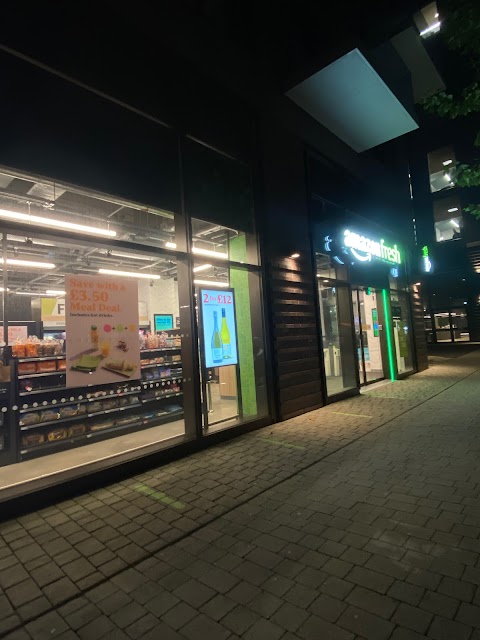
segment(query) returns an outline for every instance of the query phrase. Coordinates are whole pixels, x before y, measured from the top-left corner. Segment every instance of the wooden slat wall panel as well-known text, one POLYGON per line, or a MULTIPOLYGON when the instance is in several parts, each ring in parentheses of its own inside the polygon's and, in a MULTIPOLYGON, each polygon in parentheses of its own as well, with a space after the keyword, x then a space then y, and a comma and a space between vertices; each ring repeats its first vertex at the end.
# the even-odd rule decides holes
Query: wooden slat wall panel
POLYGON ((278 260, 269 264, 269 292, 273 334, 279 417, 283 419, 306 412, 323 405, 322 378, 318 339, 318 320, 316 311, 314 287, 316 283, 311 265, 300 260, 287 259, 282 261, 278 260))
POLYGON ((421 371, 428 368, 428 357, 427 344, 425 332, 424 311, 423 304, 418 289, 414 286, 412 289, 411 301, 412 299, 412 306, 414 339, 417 357, 418 370, 421 371))

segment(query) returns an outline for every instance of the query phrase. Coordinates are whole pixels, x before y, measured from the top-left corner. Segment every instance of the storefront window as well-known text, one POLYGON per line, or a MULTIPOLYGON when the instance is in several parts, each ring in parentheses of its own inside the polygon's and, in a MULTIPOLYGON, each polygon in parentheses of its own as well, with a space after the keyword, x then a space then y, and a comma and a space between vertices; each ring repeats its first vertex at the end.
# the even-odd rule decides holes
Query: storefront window
MULTIPOLYGON (((213 265, 197 260, 193 270, 198 312, 202 387, 203 427, 206 433, 235 426, 245 422, 268 414, 260 280, 258 272, 229 264, 213 265)), ((235 253, 235 244, 243 240, 237 236, 231 239, 230 252, 235 253)))
POLYGON ((468 342, 470 339, 467 314, 465 308, 454 308, 450 310, 441 310, 434 312, 435 342, 468 342))
MULTIPOLYGON (((115 447, 141 447, 184 434, 182 379, 182 345, 175 260, 167 256, 108 251, 93 245, 81 245, 55 239, 50 242, 8 234, 6 255, 8 282, 6 307, 7 339, 17 367, 19 404, 20 456, 25 459, 115 437, 115 447)), ((106 441, 102 446, 104 456, 112 449, 106 441)))
POLYGON ((411 327, 408 300, 407 296, 399 292, 391 291, 391 310, 393 325, 393 334, 396 354, 397 370, 399 374, 405 373, 413 370, 412 343, 411 327))
POLYGON ((430 191, 433 193, 443 190, 452 188, 454 186, 455 170, 455 164, 456 160, 454 150, 452 146, 447 146, 428 153, 428 161, 430 181, 430 191))
POLYGON ((434 202, 434 218, 436 241, 441 242, 460 239, 462 236, 463 221, 461 201, 457 196, 450 198, 443 198, 434 202))

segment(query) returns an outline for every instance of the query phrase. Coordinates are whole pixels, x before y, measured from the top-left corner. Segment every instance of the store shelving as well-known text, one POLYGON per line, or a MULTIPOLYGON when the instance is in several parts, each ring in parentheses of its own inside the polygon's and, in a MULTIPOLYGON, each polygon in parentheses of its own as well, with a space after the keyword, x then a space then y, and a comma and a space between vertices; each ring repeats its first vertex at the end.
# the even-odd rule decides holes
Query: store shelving
MULTIPOLYGON (((180 352, 181 346, 141 349, 141 370, 151 370, 157 375, 156 371, 170 373, 165 377, 157 377, 151 380, 140 379, 114 382, 100 386, 87 384, 83 387, 72 389, 65 386, 67 369, 17 375, 17 380, 21 386, 17 390, 18 405, 17 418, 18 433, 41 433, 46 441, 33 444, 19 443, 20 457, 25 459, 79 446, 86 443, 145 428, 166 424, 183 416, 183 408, 171 402, 172 411, 168 411, 169 401, 184 395, 181 386, 183 373, 181 360, 172 360, 172 355, 165 355, 163 362, 153 362, 154 359, 162 359, 164 353, 180 352), (129 396, 137 396, 132 404, 117 406, 89 412, 89 404, 96 402, 100 403, 129 396), (32 412, 42 413, 47 410, 56 413, 58 418, 21 426, 22 417, 32 412), (55 430, 66 428, 66 432, 85 421, 85 433, 48 441, 49 434, 53 438, 55 430), (85 406, 85 412, 70 416, 60 417, 61 407, 85 406), (113 424, 97 430, 91 430, 94 425, 103 423, 102 416, 109 416, 105 420, 113 424), (38 378, 47 384, 59 381, 56 386, 37 387, 35 382, 38 378), (153 415, 152 410, 148 411, 147 406, 155 407, 155 403, 159 408, 159 415, 153 415), (25 390, 25 380, 31 380, 31 390, 25 390), (115 424, 129 419, 131 411, 131 420, 123 424, 115 424), (40 395, 46 397, 37 400, 40 395), (170 390, 173 384, 175 391, 170 390)), ((51 356, 21 357, 14 358, 17 363, 66 360, 65 354, 51 356)))

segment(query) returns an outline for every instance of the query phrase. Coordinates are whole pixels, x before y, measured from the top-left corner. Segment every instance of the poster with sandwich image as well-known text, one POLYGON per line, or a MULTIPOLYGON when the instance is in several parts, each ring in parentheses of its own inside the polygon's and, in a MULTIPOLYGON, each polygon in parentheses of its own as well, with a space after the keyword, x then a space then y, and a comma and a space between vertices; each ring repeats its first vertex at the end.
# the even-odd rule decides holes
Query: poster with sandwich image
POLYGON ((75 387, 104 384, 121 381, 139 379, 141 375, 138 311, 138 286, 136 280, 132 279, 66 274, 65 279, 65 292, 66 357, 67 361, 66 380, 67 387, 75 387))

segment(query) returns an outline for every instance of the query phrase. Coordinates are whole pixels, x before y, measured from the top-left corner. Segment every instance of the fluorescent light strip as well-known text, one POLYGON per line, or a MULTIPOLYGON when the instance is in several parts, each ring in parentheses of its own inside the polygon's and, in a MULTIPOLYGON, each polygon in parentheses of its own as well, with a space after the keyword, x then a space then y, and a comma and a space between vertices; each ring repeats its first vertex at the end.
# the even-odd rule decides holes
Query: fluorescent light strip
POLYGON ((206 249, 198 248, 199 247, 194 247, 193 246, 192 251, 194 254, 206 256, 213 257, 221 259, 228 259, 228 254, 223 252, 218 252, 206 249))
POLYGON ((200 265, 194 268, 193 269, 194 272, 200 272, 211 268, 213 266, 210 264, 203 264, 205 265, 200 265))
POLYGON ((66 292, 61 290, 47 290, 45 294, 55 296, 60 295, 66 295, 66 292))
POLYGON ((435 30, 436 30, 440 29, 441 23, 441 21, 437 21, 424 30, 420 31, 420 36, 423 36, 435 30))
POLYGON ((125 253, 114 251, 112 251, 108 253, 107 254, 108 257, 121 257, 129 259, 139 260, 151 262, 155 259, 154 258, 141 255, 136 255, 125 253))
MULTIPOLYGON (((27 260, 15 259, 7 259, 6 262, 7 265, 22 267, 26 267, 48 269, 54 269, 56 265, 52 263, 47 263, 27 260)), ((4 264, 2 259, 0 262, 4 264)))
POLYGON ((221 282, 206 280, 194 279, 194 283, 198 285, 203 285, 217 287, 228 287, 230 283, 226 282, 221 282))
POLYGON ((459 229, 460 227, 460 226, 456 220, 452 219, 450 221, 452 225, 453 225, 459 229))
POLYGON ((453 160, 450 159, 442 162, 443 166, 447 166, 453 163, 453 160))
POLYGON ((455 207, 448 209, 449 214, 450 213, 458 211, 458 207, 455 207))
POLYGON ((160 276, 155 274, 151 274, 142 272, 131 272, 114 270, 106 269, 99 269, 98 273, 106 275, 110 275, 124 277, 138 278, 142 278, 152 280, 159 280, 160 276))
POLYGON ((115 231, 107 229, 93 227, 75 223, 32 215, 0 209, 0 218, 28 224, 37 224, 43 227, 48 227, 57 229, 91 234, 101 236, 113 237, 117 235, 115 231))
POLYGON ((32 296, 37 297, 41 297, 45 296, 45 292, 40 292, 20 291, 15 291, 15 294, 18 295, 32 296))
POLYGON ((166 242, 165 245, 166 248, 175 249, 176 249, 177 246, 176 243, 172 242, 166 242))

